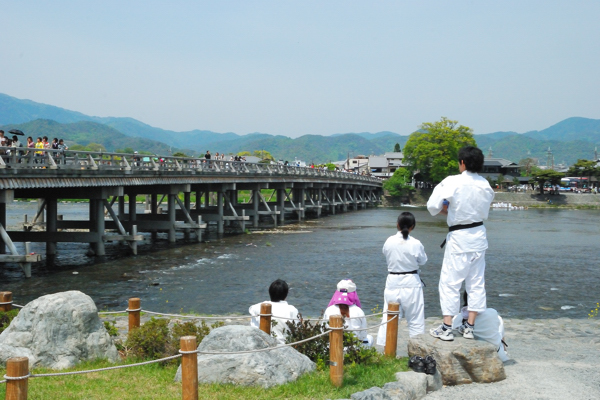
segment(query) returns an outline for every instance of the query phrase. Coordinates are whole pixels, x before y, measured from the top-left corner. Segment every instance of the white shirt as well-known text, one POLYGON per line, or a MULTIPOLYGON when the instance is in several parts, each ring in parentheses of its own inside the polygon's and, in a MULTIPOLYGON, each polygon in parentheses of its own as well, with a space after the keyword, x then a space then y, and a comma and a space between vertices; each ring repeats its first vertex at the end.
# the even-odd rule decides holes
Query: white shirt
MULTIPOLYGON (((271 332, 275 334, 275 338, 282 344, 284 344, 288 329, 286 323, 288 321, 299 321, 298 316, 298 311, 294 306, 290 305, 285 301, 274 302, 270 301, 266 301, 262 303, 270 303, 271 307, 272 321, 278 322, 273 326, 271 328, 271 332)), ((249 312, 253 317, 250 323, 252 327, 260 328, 260 310, 262 302, 249 307, 249 312)))
MULTIPOLYGON (((367 322, 364 313, 361 308, 355 305, 351 305, 353 306, 349 306, 349 311, 350 319, 348 318, 345 319, 344 328, 352 330, 353 329, 363 329, 367 328, 367 322)), ((329 317, 335 315, 341 315, 341 313, 338 305, 332 305, 326 309, 323 318, 326 323, 327 327, 329 327, 329 317)), ((363 342, 367 340, 367 330, 362 330, 360 331, 353 331, 353 333, 363 342)))
MULTIPOLYGON (((406 241, 403 237, 401 231, 394 235, 389 237, 384 244, 382 251, 386 258, 387 266, 389 272, 408 272, 418 270, 420 265, 424 265, 427 261, 427 257, 423 246, 419 240, 409 235, 406 241)), ((399 287, 421 287, 422 285, 418 274, 394 275, 389 274, 387 278, 386 288, 399 287)))
MULTIPOLYGON (((494 197, 494 193, 487 180, 476 173, 465 171, 460 174, 447 177, 439 184, 435 188, 427 203, 427 207, 431 215, 437 215, 443 208, 443 199, 449 200, 447 222, 448 226, 469 224, 487 220, 491 203, 494 197)), ((458 253, 482 251, 488 248, 485 226, 478 227, 448 232, 447 241, 448 250, 452 253, 458 253)))

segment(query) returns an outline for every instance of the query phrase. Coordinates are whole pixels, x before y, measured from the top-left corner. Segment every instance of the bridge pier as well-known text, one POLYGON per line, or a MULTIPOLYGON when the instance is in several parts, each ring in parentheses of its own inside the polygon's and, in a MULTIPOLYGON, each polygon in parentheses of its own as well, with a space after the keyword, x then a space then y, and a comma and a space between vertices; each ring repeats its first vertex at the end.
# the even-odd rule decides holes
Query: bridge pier
MULTIPOLYGON (((49 237, 53 237, 57 230, 57 198, 46 198, 46 231, 49 235, 49 237)), ((46 256, 52 256, 56 255, 56 241, 46 241, 46 256)))

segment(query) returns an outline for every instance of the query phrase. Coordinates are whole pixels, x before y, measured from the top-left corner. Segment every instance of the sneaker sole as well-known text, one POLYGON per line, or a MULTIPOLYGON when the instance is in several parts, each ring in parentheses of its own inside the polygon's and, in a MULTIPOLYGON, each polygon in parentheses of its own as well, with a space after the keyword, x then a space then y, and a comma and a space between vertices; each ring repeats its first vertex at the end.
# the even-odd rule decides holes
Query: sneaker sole
POLYGON ((463 334, 463 338, 468 339, 474 339, 474 335, 472 334, 463 334))
POLYGON ((438 338, 444 341, 452 341, 454 340, 454 336, 449 336, 437 335, 433 333, 430 330, 430 335, 436 338, 438 338))

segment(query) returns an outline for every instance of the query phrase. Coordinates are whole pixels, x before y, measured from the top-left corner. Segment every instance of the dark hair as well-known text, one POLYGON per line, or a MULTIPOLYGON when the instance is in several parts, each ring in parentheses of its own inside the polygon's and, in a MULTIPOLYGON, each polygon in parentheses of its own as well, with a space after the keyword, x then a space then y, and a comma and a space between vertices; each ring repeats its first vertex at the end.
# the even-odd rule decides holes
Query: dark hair
POLYGON ((37 139, 35 139, 40 141, 43 139, 41 137, 37 137, 37 139))
POLYGON ((43 136, 43 139, 47 141, 48 139, 48 137, 47 136, 43 136))
POLYGON ((397 224, 398 230, 400 230, 404 239, 406 240, 408 238, 409 230, 415 228, 416 224, 415 218, 413 214, 409 212, 402 212, 398 218, 397 224))
POLYGON ((58 142, 58 138, 54 138, 53 141, 54 143, 55 141, 58 142))
POLYGON ((13 135, 12 139, 14 140, 12 141, 18 141, 18 139, 16 135, 13 135))
POLYGON ((462 160, 465 165, 467 171, 477 173, 481 172, 483 167, 484 160, 484 156, 482 152, 479 148, 471 146, 465 146, 459 150, 458 157, 459 165, 462 160))
POLYGON ((286 299, 288 294, 289 288, 288 284, 284 281, 280 279, 275 280, 277 281, 272 282, 269 288, 269 293, 271 301, 277 302, 282 301, 286 299))
POLYGON ((349 306, 346 304, 338 304, 338 307, 340 311, 340 314, 345 318, 350 318, 349 306))

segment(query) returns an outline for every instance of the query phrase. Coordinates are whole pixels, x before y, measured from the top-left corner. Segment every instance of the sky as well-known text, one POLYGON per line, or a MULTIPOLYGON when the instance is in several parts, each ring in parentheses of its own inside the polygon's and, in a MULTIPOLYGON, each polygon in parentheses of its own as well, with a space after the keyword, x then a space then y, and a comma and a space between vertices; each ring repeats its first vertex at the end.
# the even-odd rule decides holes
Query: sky
POLYGON ((158 128, 180 131, 198 129, 242 134, 257 132, 297 137, 307 134, 326 135, 337 133, 390 131, 408 135, 424 123, 447 117, 473 129, 476 134, 500 131, 524 132, 543 129, 571 116, 600 119, 600 2, 596 0, 460 1, 225 1, 12 1, 0 0, 0 92, 14 97, 49 104, 95 116, 131 117, 158 128))

